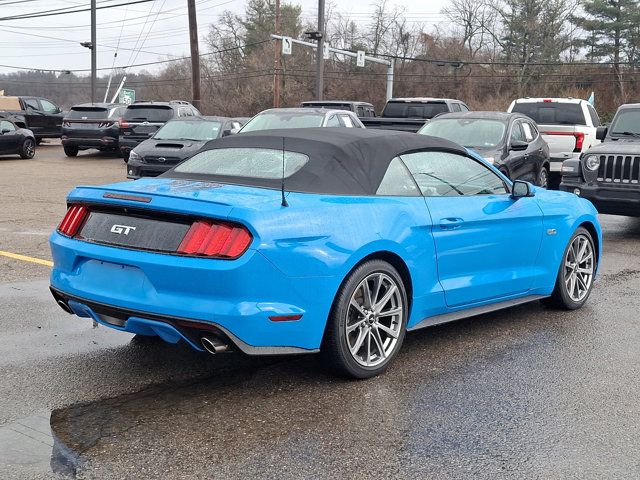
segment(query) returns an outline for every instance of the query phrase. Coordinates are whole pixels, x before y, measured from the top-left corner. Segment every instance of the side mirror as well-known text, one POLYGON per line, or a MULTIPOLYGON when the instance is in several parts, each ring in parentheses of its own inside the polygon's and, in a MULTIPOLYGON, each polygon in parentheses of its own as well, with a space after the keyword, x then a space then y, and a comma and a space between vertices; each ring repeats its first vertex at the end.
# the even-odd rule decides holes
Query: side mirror
POLYGON ((236 128, 238 127, 234 128, 230 130, 229 131, 229 135, 233 135, 237 134, 240 130, 240 128, 236 128))
POLYGON ((515 180, 513 183, 511 197, 515 199, 526 197, 533 197, 534 195, 532 188, 530 183, 520 180, 515 180))
POLYGON ((1 132, 3 135, 11 132, 11 130, 9 129, 3 129, 1 132))
POLYGON ((606 136, 608 131, 608 127, 604 126, 601 126, 596 128, 596 139, 602 141, 604 140, 606 136))
POLYGON ((529 145, 527 142, 516 140, 517 141, 512 141, 510 145, 510 150, 515 151, 523 151, 527 149, 529 145))
POLYGON ((223 137, 231 135, 231 130, 229 129, 225 129, 227 130, 223 130, 221 136, 223 137))

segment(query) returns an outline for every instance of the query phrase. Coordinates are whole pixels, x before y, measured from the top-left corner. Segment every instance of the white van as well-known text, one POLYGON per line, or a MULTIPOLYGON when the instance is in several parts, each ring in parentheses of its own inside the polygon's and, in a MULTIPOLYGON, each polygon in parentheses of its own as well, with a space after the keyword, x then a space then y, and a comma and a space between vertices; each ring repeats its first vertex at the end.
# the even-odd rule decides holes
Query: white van
POLYGON ((515 112, 524 114, 533 119, 537 124, 544 140, 549 144, 550 154, 550 169, 552 176, 559 177, 563 161, 572 158, 578 159, 582 153, 594 145, 600 143, 596 138, 596 130, 600 123, 598 115, 594 108, 588 101, 574 98, 521 98, 513 101, 509 107, 507 112, 515 112))

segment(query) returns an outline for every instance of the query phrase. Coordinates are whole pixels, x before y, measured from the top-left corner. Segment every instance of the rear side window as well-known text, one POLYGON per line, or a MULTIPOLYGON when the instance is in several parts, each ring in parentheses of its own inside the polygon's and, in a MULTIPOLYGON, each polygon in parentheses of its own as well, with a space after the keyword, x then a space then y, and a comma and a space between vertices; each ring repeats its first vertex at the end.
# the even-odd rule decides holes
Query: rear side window
POLYGON ((359 117, 363 117, 364 115, 364 108, 362 106, 358 106, 357 109, 357 114, 359 117))
POLYGON ((460 105, 456 103, 452 103, 451 106, 451 111, 454 112, 461 112, 460 105))
POLYGON ((586 125, 586 121, 581 104, 564 102, 538 102, 534 103, 526 102, 516 102, 512 111, 526 115, 535 121, 538 125, 586 125))
POLYGON ((600 126, 600 121, 597 113, 595 109, 592 105, 588 104, 587 107, 593 126, 597 127, 600 126))
POLYGON ((28 98, 30 99, 25 99, 25 103, 27 107, 36 110, 40 110, 40 106, 37 100, 36 99, 28 98))
MULTIPOLYGON (((205 175, 261 179, 278 179, 283 177, 283 151, 263 148, 224 148, 204 151, 198 153, 175 168, 175 172, 199 175, 205 175)), ((309 160, 308 156, 300 153, 287 151, 284 155, 284 178, 288 178, 302 168, 309 160)))
POLYGON ((126 109, 124 117, 126 120, 133 121, 164 122, 165 122, 172 118, 173 112, 170 106, 131 106, 126 109))
POLYGON ((420 196, 421 194, 411 174, 406 167, 397 156, 391 161, 387 170, 380 184, 376 194, 383 196, 420 196))
POLYGON ((66 117, 67 119, 76 120, 85 120, 104 119, 108 118, 108 110, 104 108, 77 108, 73 107, 69 112, 66 117))
POLYGON ((429 119, 440 113, 448 112, 448 106, 443 102, 417 103, 393 102, 388 102, 383 111, 383 117, 414 118, 422 118, 429 119))

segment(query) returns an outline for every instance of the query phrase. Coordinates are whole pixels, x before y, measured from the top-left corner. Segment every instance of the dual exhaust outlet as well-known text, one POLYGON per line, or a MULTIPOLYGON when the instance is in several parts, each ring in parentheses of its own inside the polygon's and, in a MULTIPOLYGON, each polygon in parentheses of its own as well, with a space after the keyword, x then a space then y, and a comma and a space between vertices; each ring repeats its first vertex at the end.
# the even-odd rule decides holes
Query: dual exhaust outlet
MULTIPOLYGON (((203 348, 209 353, 213 355, 225 352, 229 349, 229 346, 216 337, 206 335, 201 337, 200 342, 203 348)), ((68 304, 62 299, 58 299, 57 302, 60 307, 66 312, 70 314, 74 313, 68 304)))

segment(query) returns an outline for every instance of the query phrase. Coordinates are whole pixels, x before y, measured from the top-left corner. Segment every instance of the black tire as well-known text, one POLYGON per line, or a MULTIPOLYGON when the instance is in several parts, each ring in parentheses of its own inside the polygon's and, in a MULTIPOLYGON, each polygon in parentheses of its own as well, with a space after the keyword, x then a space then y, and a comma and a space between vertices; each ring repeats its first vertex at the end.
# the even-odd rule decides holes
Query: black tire
POLYGON ((130 153, 129 151, 125 152, 121 151, 121 155, 123 159, 124 162, 127 163, 129 159, 130 155, 130 153))
POLYGON ((597 255, 593 239, 589 231, 583 227, 579 227, 574 233, 568 243, 563 253, 561 264, 559 268, 554 289, 550 297, 543 299, 542 303, 549 307, 565 310, 574 310, 582 307, 588 298, 591 292, 597 266, 597 255), (572 283, 566 277, 570 267, 566 267, 566 263, 570 263, 572 253, 569 253, 574 241, 579 237, 587 240, 592 256, 591 267, 592 271, 588 286, 583 297, 577 299, 572 297, 567 286, 567 282, 572 283))
POLYGON ((22 159, 30 159, 34 157, 35 153, 35 143, 34 139, 30 138, 25 138, 20 148, 19 154, 22 159))
POLYGON ((77 146, 64 146, 64 151, 67 157, 75 157, 78 155, 79 149, 77 146))
POLYGON ((535 184, 543 188, 548 189, 549 187, 549 171, 547 166, 543 165, 538 173, 535 184))
POLYGON ((321 352, 331 367, 340 374, 359 379, 369 378, 378 375, 384 371, 397 355, 402 345, 406 331, 408 308, 406 290, 401 277, 393 266, 382 260, 371 260, 362 264, 350 273, 343 283, 335 298, 328 320, 321 352), (401 305, 401 312, 390 315, 377 315, 367 308, 367 316, 361 314, 362 310, 351 303, 352 298, 357 299, 358 291, 364 293, 364 282, 377 289, 374 301, 369 303, 369 307, 374 307, 377 303, 381 312, 397 311, 401 305), (370 346, 365 360, 375 359, 374 365, 366 366, 356 359, 361 348, 367 351, 365 345, 372 345, 377 352, 373 352, 370 346), (348 334, 347 326, 362 324, 348 334), (384 297, 390 292, 392 296, 384 302, 384 297), (355 353, 351 353, 350 344, 352 340, 355 353))

